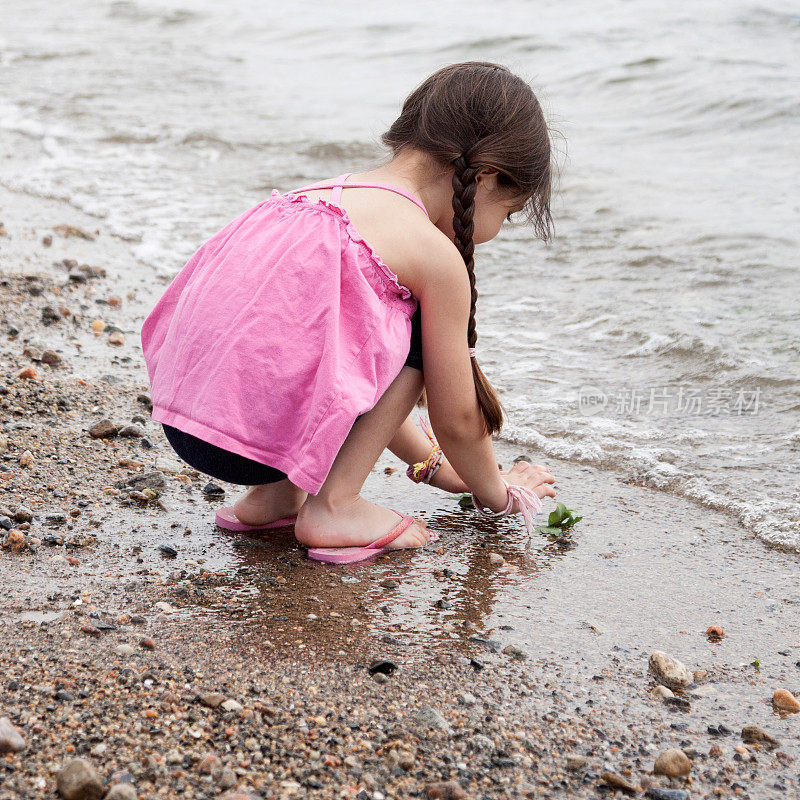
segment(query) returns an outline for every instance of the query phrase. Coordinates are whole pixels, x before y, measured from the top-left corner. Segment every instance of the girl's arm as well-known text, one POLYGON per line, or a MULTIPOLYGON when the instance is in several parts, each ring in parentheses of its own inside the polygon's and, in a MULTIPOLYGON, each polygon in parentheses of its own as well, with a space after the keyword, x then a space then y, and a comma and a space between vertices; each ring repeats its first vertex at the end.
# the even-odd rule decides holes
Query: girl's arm
MULTIPOLYGON (((431 442, 420 428, 410 416, 399 428, 388 446, 389 450, 408 465, 424 461, 431 454, 431 442)), ((431 485, 446 491, 455 493, 468 492, 469 489, 464 482, 456 473, 451 464, 445 459, 431 481, 431 485)))
MULTIPOLYGON (((420 243, 417 263, 404 275, 406 284, 420 301, 422 322, 423 362, 425 366, 425 381, 430 421, 442 449, 456 472, 486 507, 498 512, 507 506, 508 496, 495 456, 491 436, 484 434, 483 419, 477 399, 466 337, 471 299, 469 281, 463 261, 452 243, 443 235, 424 238, 420 243)), ((533 479, 517 473, 509 482, 533 487, 533 479)))

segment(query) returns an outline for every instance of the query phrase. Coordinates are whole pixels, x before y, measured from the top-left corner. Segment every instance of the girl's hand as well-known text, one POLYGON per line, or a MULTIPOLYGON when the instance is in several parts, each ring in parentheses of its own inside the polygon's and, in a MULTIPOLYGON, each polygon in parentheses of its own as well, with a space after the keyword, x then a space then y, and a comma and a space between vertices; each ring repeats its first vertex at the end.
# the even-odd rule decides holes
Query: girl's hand
MULTIPOLYGON (((518 461, 511 470, 500 473, 509 484, 522 486, 530 489, 541 499, 547 496, 555 498, 555 491, 550 484, 554 484, 556 479, 543 465, 533 465, 525 461, 518 461)), ((510 513, 520 513, 516 500, 510 513)))
POLYGON ((464 482, 455 471, 450 462, 445 459, 437 471, 430 483, 430 485, 448 492, 459 494, 466 493, 470 491, 464 482))

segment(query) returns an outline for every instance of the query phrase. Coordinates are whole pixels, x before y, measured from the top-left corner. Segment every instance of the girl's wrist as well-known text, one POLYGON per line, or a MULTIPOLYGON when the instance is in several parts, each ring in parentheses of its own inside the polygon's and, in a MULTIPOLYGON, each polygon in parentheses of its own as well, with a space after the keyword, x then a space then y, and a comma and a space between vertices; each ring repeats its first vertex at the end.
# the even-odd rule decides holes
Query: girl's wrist
POLYGON ((482 506, 487 512, 502 513, 507 510, 509 503, 508 484, 501 478, 499 484, 490 492, 484 492, 479 498, 473 491, 473 499, 477 501, 476 506, 480 508, 482 506))

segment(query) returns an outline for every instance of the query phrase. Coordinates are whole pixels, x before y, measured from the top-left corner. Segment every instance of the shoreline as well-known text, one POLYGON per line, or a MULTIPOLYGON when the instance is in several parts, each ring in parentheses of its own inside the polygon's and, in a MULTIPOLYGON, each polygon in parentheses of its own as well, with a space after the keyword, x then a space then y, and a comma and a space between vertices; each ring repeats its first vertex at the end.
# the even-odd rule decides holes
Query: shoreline
POLYGON ((22 504, 34 515, 25 534, 40 544, 0 551, 3 680, 19 686, 0 695, 0 717, 8 717, 29 743, 26 751, 4 757, 0 797, 52 795, 56 766, 76 755, 87 758, 110 784, 113 772, 128 770, 142 796, 216 797, 236 788, 268 797, 432 797, 430 784, 456 780, 466 797, 584 797, 611 790, 601 776, 609 770, 640 789, 673 789, 693 798, 739 795, 758 799, 798 790, 799 715, 782 717, 771 710, 774 690, 800 688, 800 554, 765 546, 731 518, 665 492, 625 483, 612 474, 500 442, 496 450, 504 464, 523 453, 547 464, 558 478, 559 499, 585 516, 568 542, 527 541, 520 519, 491 523, 459 508, 453 496, 408 482, 394 457, 384 455, 367 483, 366 497, 423 517, 443 535, 436 546, 341 569, 310 563, 288 533, 260 540, 224 535, 213 527, 213 508, 232 497, 204 499, 206 479, 178 462, 139 396, 148 392, 137 329, 164 284, 135 265, 128 243, 105 233, 101 222, 65 205, 0 190, 3 354, 6 393, 0 396, 4 435, 0 503, 11 514, 22 504), (650 697, 649 655, 657 649, 673 654, 701 679, 670 703, 650 697), (690 780, 651 775, 655 757, 671 746, 690 753, 690 780), (87 429, 103 418, 140 428, 141 435, 92 438, 87 429), (776 749, 743 743, 740 731, 754 724, 781 742, 776 749), (399 667, 382 681, 369 675, 370 663, 382 659, 399 667), (151 483, 159 497, 147 499, 147 480, 127 489, 114 484, 158 471, 151 483), (221 693, 236 705, 221 711, 196 698, 221 693), (36 356, 53 349, 62 362, 52 367, 23 354, 26 348, 36 356), (704 631, 717 624, 726 631, 720 643, 708 642, 704 631), (221 764, 199 770, 212 748, 221 764), (97 317, 107 324, 99 336, 90 327, 97 317), (109 330, 125 337, 122 344, 109 343, 109 330), (31 467, 19 466, 24 451, 31 452, 31 467), (15 377, 30 366, 37 380, 15 377), (419 712, 431 706, 443 720, 419 712), (73 225, 71 236, 53 229, 73 225))

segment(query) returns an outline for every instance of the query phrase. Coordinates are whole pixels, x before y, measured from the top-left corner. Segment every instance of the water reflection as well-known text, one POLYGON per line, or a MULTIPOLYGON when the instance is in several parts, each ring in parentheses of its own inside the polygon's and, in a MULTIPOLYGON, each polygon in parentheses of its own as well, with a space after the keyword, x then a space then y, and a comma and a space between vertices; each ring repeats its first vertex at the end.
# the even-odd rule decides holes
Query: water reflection
POLYGON ((538 573, 546 570, 566 552, 565 544, 537 536, 529 539, 518 519, 491 521, 448 500, 414 511, 441 535, 439 541, 420 551, 397 551, 352 565, 334 566, 308 560, 289 530, 260 537, 232 535, 216 530, 211 534, 217 554, 208 561, 217 574, 205 582, 203 591, 193 601, 210 626, 236 626, 247 641, 283 642, 321 650, 333 650, 362 645, 369 639, 419 655, 438 643, 469 651, 494 646, 499 637, 491 621, 498 599, 524 598, 538 573), (490 554, 502 555, 505 563, 492 562, 490 554))

